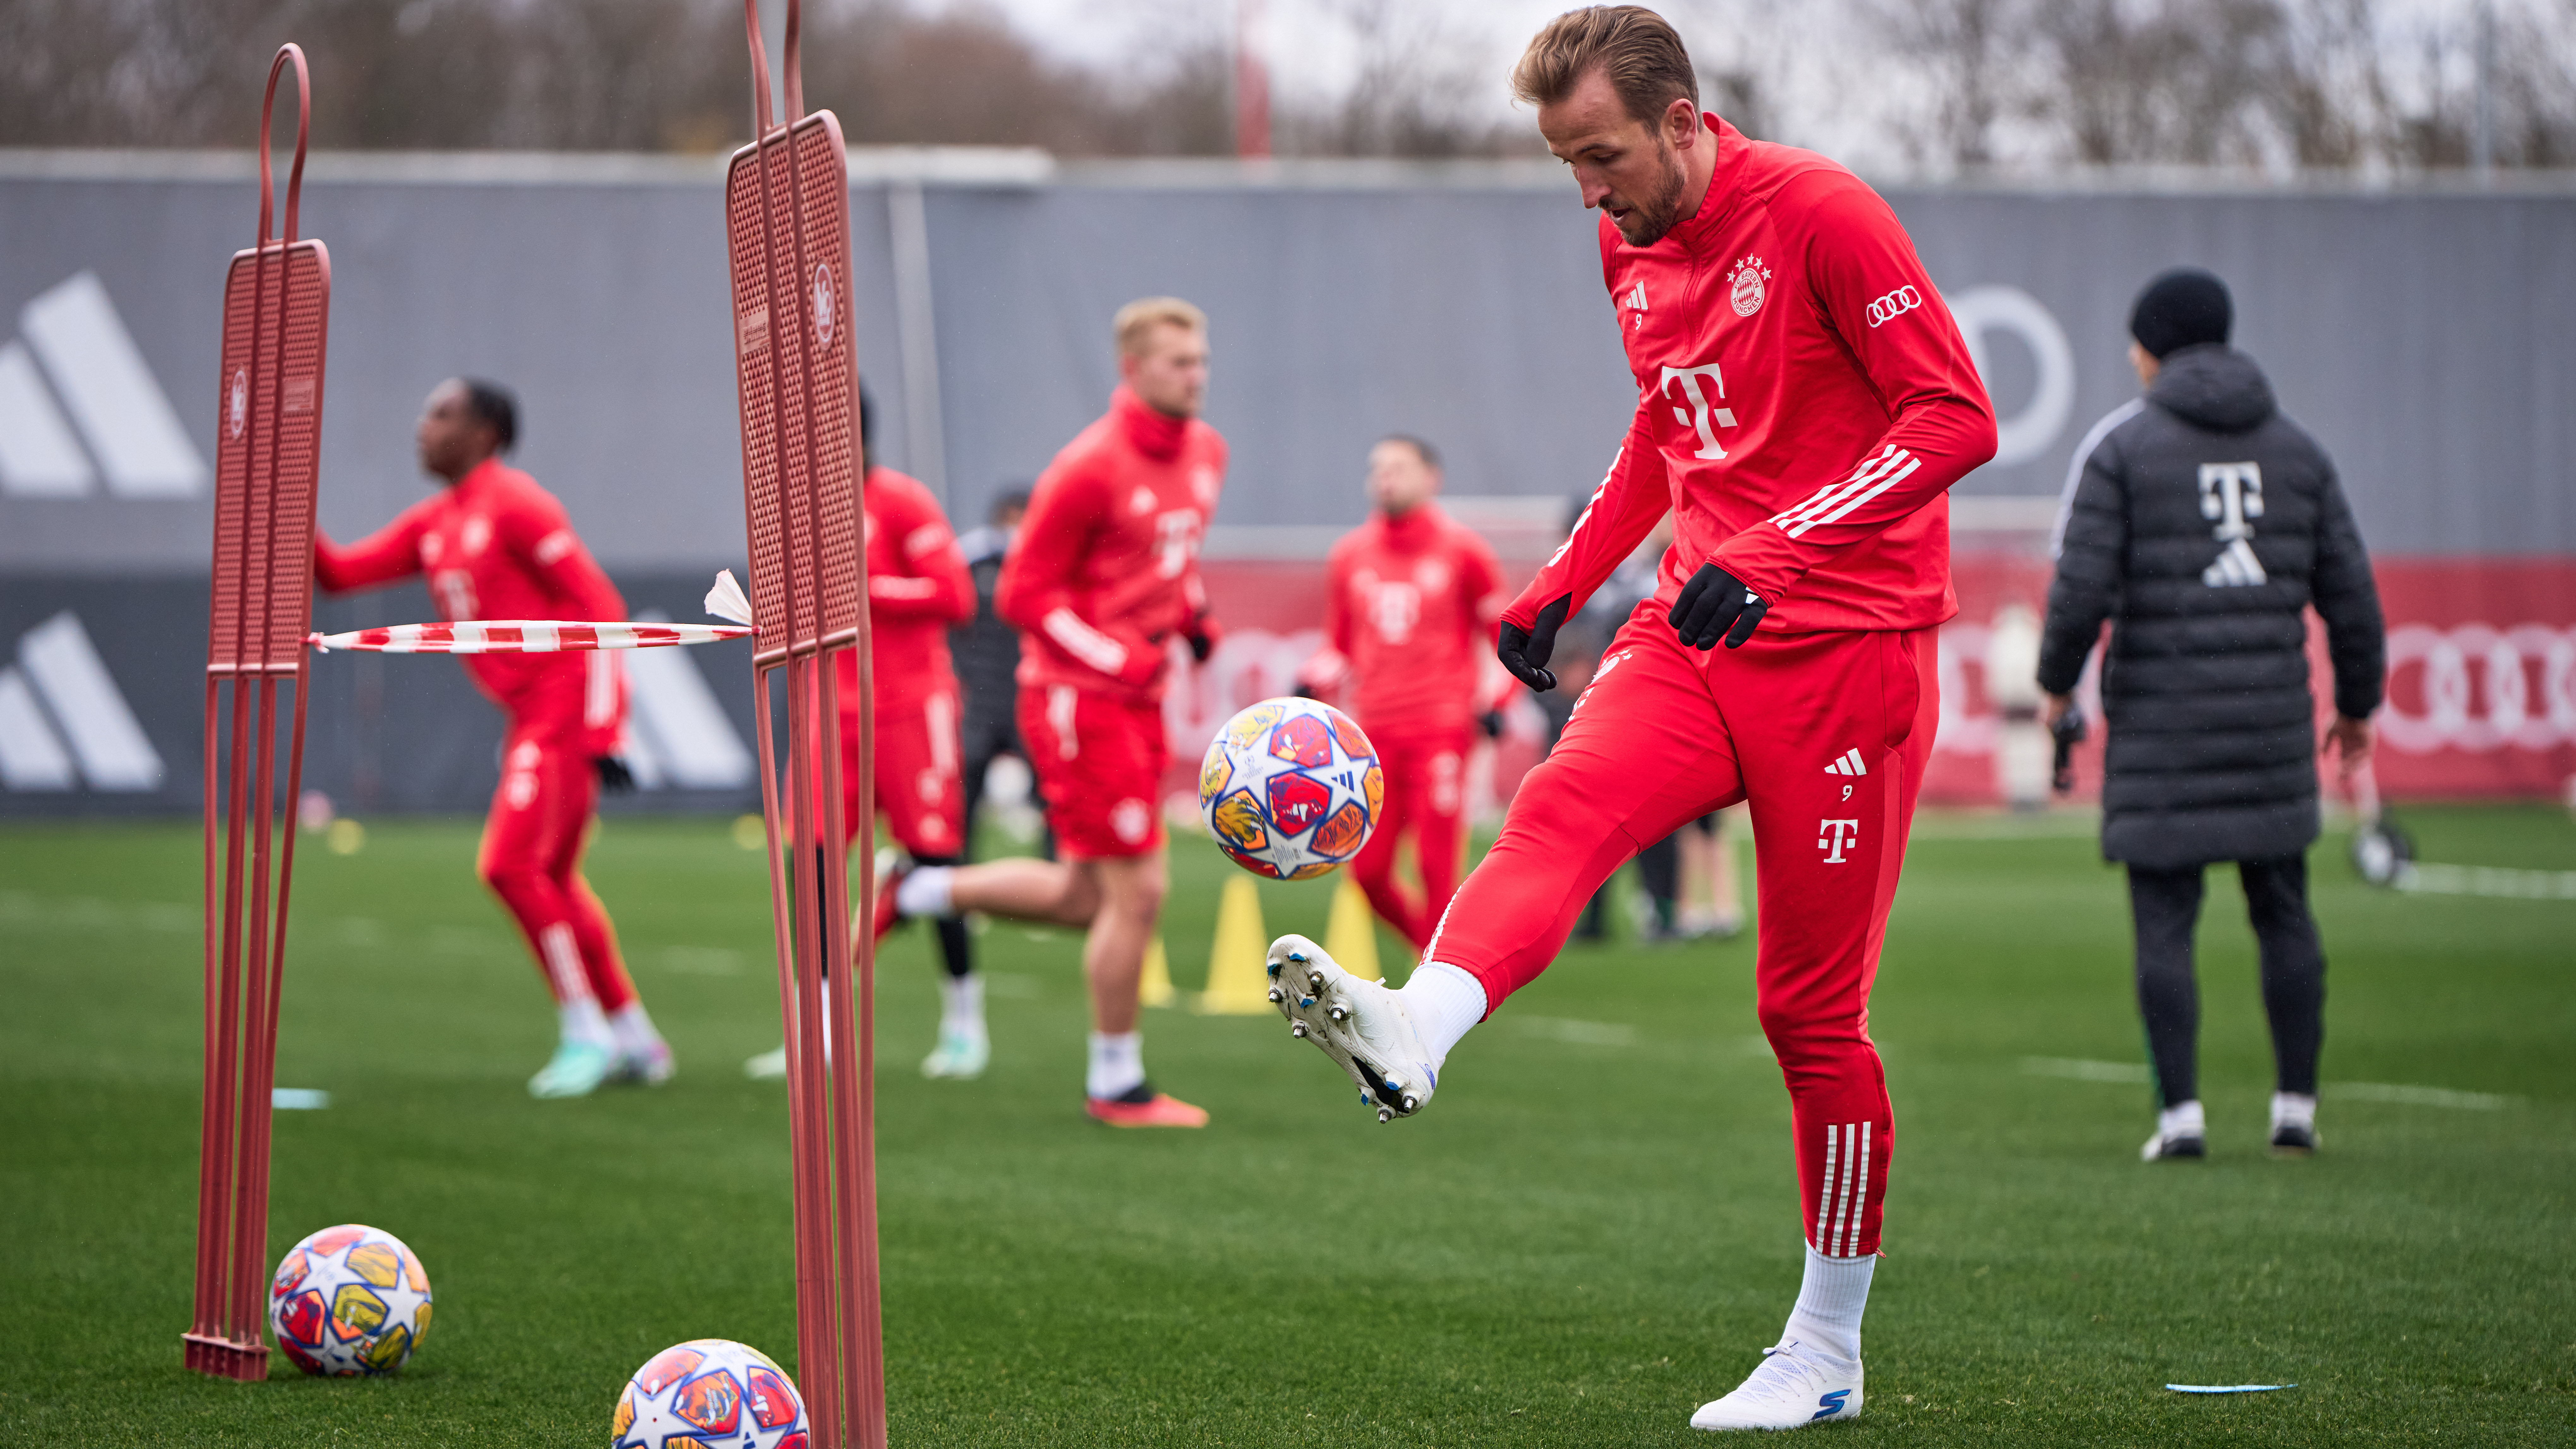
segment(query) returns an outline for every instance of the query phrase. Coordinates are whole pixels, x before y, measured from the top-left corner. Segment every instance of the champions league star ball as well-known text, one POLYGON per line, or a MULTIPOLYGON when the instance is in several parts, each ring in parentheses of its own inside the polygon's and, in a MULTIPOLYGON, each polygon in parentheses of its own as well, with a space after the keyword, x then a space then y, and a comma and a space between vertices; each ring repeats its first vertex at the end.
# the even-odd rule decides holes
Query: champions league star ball
POLYGON ((1258 703, 1237 714, 1220 729, 1204 759, 1200 777, 1201 817, 1217 843, 1234 862, 1265 879, 1302 880, 1322 875, 1356 856, 1373 831, 1383 803, 1384 777, 1373 746, 1358 726, 1339 710, 1307 698, 1279 698, 1258 703))
POLYGON ((309 1374, 331 1376, 387 1374, 400 1369, 417 1348, 431 1321, 431 1288, 421 1262, 399 1239, 372 1227, 352 1224, 327 1228, 304 1239, 285 1255, 272 1281, 268 1319, 274 1340, 283 1354, 309 1374))
POLYGON ((612 1449, 781 1449, 808 1449, 809 1427, 800 1395, 783 1370, 760 1351, 730 1340, 702 1339, 679 1344, 657 1354, 633 1375, 620 1397, 612 1421, 612 1449))

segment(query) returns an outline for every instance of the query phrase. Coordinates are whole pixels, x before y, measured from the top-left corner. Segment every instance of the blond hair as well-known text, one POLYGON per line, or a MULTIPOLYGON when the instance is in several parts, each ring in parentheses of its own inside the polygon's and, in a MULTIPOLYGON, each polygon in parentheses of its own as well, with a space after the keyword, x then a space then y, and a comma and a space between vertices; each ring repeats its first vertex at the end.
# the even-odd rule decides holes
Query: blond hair
POLYGON ((1633 119, 1653 127, 1676 98, 1698 103, 1697 75, 1679 35, 1659 14, 1636 5, 1598 5, 1566 12, 1553 19, 1533 38, 1511 75, 1516 97, 1538 107, 1562 102, 1588 74, 1601 70, 1633 119))
POLYGON ((1198 333, 1206 332, 1207 320, 1203 310, 1184 300, 1168 296, 1137 299, 1120 308, 1114 318, 1113 331, 1121 356, 1137 355, 1146 351, 1154 326, 1173 325, 1198 333))

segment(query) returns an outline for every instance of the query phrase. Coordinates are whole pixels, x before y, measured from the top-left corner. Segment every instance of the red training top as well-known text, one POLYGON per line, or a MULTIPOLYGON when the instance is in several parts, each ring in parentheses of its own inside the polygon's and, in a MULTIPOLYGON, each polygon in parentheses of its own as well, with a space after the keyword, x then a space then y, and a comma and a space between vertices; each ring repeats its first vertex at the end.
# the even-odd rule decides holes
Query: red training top
POLYGON ((1172 632, 1205 625, 1206 593, 1195 561, 1222 486, 1228 447, 1215 429, 1200 420, 1172 418, 1149 407, 1123 385, 1113 394, 1110 410, 1062 449, 1034 485, 1027 514, 997 582, 996 609, 1024 635, 1018 678, 1023 686, 1066 684, 1144 704, 1160 700, 1172 632))
POLYGON ((1378 513, 1334 545, 1328 560, 1327 643, 1301 674, 1320 688, 1346 687, 1358 723, 1372 734, 1403 735, 1466 729, 1479 711, 1479 676, 1492 647, 1501 576, 1496 556, 1480 536, 1449 519, 1435 503, 1427 502, 1399 517, 1378 513))
MULTIPOLYGON (((861 495, 874 684, 877 706, 916 706, 934 693, 956 693, 946 626, 972 617, 977 601, 972 581, 950 525, 934 496, 917 479, 877 466, 866 473, 861 495)), ((857 711, 857 654, 851 649, 839 653, 839 700, 845 714, 857 711)))
MULTIPOLYGON (((367 588, 426 572, 433 604, 446 622, 519 619, 577 622, 622 621, 626 615, 621 596, 576 536, 560 503, 528 476, 494 457, 407 509, 380 531, 344 549, 317 530, 315 568, 318 585, 332 593, 367 588)), ((615 752, 626 709, 623 673, 609 652, 549 654, 488 653, 459 656, 477 686, 511 715, 514 727, 535 730, 599 756, 615 752)))
POLYGON ((1764 630, 1911 630, 1939 624, 1957 612, 1949 574, 1946 489, 1995 452, 1993 409, 1957 328, 1896 217, 1880 197, 1838 164, 1804 150, 1749 140, 1713 115, 1704 117, 1718 160, 1699 211, 1649 247, 1628 247, 1606 215, 1599 222, 1604 275, 1641 398, 1624 444, 1570 538, 1505 614, 1526 627, 1543 604, 1570 594, 1576 610, 1670 509, 1677 534, 1661 565, 1657 601, 1668 606, 1700 566, 1714 560, 1772 606, 1764 630))

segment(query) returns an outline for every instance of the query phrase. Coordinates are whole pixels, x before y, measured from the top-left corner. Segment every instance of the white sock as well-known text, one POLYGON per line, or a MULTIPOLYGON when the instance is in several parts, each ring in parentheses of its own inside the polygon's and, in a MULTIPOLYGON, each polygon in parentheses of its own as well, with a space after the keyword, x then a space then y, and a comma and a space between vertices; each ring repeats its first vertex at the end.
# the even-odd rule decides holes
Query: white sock
POLYGON ((641 1002, 639 998, 620 1009, 607 1020, 616 1050, 626 1055, 642 1055, 660 1042, 658 1033, 641 1002))
POLYGON ((941 975, 942 1030, 955 1029, 978 1035, 984 1033, 983 978, 971 972, 963 976, 941 975))
POLYGON ((2271 1099, 2271 1120, 2273 1129, 2277 1130, 2286 1125, 2294 1125, 2313 1131, 2316 1117, 2317 1101, 2316 1096, 2276 1092, 2271 1099))
POLYGON ((2202 1103, 2195 1099, 2161 1110, 2158 1120, 2158 1132, 2167 1137, 2205 1137, 2205 1123, 2202 1103))
POLYGON ((1088 1038, 1089 1056, 1086 1077, 1086 1093, 1090 1098, 1106 1100, 1122 1096, 1145 1082, 1140 1033, 1131 1031, 1124 1033, 1091 1033, 1088 1038))
POLYGON ((953 867, 927 866, 916 868, 904 876, 896 890, 896 909, 904 917, 935 917, 953 914, 952 899, 953 867))
POLYGON ((1784 1329, 1783 1340, 1797 1340, 1845 1362, 1859 1363, 1862 1318, 1877 1259, 1874 1254, 1854 1257, 1829 1257, 1807 1247, 1801 1291, 1784 1329))
POLYGON ((1436 1071, 1460 1039, 1488 1013, 1486 992, 1477 978, 1463 969, 1431 960, 1418 966, 1398 995, 1423 1045, 1434 1054, 1432 1068, 1436 1071))
POLYGON ((615 1041, 611 1028, 595 997, 585 992, 559 1004, 559 1029, 562 1040, 598 1046, 604 1050, 614 1050, 615 1041))

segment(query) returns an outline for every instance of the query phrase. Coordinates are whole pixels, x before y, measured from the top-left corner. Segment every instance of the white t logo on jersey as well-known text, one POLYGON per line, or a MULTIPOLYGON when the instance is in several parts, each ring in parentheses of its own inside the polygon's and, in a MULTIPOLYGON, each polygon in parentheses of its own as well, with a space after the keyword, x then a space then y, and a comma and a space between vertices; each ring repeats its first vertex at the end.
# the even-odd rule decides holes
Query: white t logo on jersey
POLYGON ((1846 849, 1857 846, 1859 821, 1855 819, 1821 819, 1818 848, 1827 852, 1823 863, 1847 863, 1846 849))
POLYGON ((2209 587, 2253 586, 2268 582, 2267 574, 2249 544, 2255 532, 2249 520, 2263 516, 2262 488, 2258 464, 2250 462, 2200 464, 2198 483, 2202 516, 2215 522, 2214 537, 2224 545, 2221 554, 2201 575, 2209 587))
POLYGON ((1167 579, 1178 578, 1196 556, 1202 528, 1200 517, 1195 510, 1183 509, 1163 513, 1156 518, 1157 541, 1156 554, 1158 576, 1167 579))
POLYGON ((1421 594, 1412 583, 1397 581, 1376 581, 1369 591, 1369 611, 1371 620, 1384 641, 1390 644, 1401 644, 1409 638, 1421 617, 1421 594))
POLYGON ((1679 381, 1690 405, 1686 408, 1677 406, 1671 410, 1676 421, 1694 429, 1702 445, 1693 456, 1702 460, 1724 459, 1727 455, 1715 436, 1714 427, 1733 427, 1738 425, 1731 409, 1711 405, 1724 400, 1726 393, 1717 363, 1687 368, 1663 367, 1659 391, 1666 398, 1673 397, 1673 385, 1679 381), (1704 392, 1702 379, 1709 385, 1704 392))

